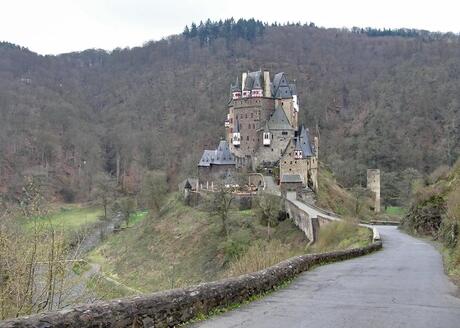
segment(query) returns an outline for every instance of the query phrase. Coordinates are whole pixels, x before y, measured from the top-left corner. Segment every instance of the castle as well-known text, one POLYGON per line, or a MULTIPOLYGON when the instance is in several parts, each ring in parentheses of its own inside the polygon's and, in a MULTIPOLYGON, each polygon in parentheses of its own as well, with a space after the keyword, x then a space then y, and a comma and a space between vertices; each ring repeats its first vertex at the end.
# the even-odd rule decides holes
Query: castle
POLYGON ((254 172, 262 170, 279 171, 279 177, 281 185, 289 186, 295 189, 302 188, 309 188, 316 192, 318 188, 318 137, 311 140, 308 129, 298 124, 299 103, 295 84, 288 81, 286 73, 277 73, 271 81, 269 71, 242 72, 241 85, 238 81, 230 87, 230 99, 228 103, 228 113, 225 122, 225 139, 221 140, 216 150, 205 150, 198 165, 200 181, 205 182, 220 180, 224 181, 230 179, 238 171, 254 172))

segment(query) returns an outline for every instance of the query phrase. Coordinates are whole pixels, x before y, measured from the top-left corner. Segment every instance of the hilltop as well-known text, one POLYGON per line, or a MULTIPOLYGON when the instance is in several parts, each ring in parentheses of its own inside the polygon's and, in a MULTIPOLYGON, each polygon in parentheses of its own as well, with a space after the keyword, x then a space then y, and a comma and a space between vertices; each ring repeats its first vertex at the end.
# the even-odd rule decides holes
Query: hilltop
MULTIPOLYGON (((448 35, 436 37, 421 33, 379 33, 318 28, 314 26, 293 24, 284 26, 267 26, 253 35, 236 34, 229 37, 218 33, 206 39, 176 35, 132 49, 116 49, 110 52, 91 50, 54 56, 40 56, 24 48, 7 43, 0 44, 0 193, 13 200, 20 190, 23 176, 31 174, 44 178, 50 195, 55 198, 86 199, 99 172, 107 172, 116 177, 124 191, 137 191, 145 171, 160 170, 165 172, 171 190, 181 176, 195 175, 197 162, 203 148, 209 149, 223 133, 230 84, 241 71, 262 68, 274 71, 284 71, 289 78, 296 81, 302 114, 298 121, 320 133, 321 158, 330 165, 340 183, 347 187, 364 183, 365 170, 371 166, 383 170, 383 181, 402 182, 409 172, 414 176, 430 172, 442 164, 452 164, 459 153, 458 127, 460 76, 460 44, 457 37, 448 35)), ((396 191, 384 183, 381 198, 397 205, 408 198, 407 183, 396 191)))

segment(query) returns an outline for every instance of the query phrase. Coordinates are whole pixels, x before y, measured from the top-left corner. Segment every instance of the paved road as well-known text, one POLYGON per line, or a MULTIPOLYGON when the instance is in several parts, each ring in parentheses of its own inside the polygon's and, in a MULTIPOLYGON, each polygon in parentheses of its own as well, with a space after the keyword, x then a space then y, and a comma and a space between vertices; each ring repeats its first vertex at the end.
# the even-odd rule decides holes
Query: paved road
POLYGON ((460 327, 460 300, 457 296, 459 291, 448 279, 443 272, 441 257, 434 247, 428 243, 411 237, 390 226, 378 227, 384 243, 383 250, 370 255, 338 263, 330 264, 302 274, 288 287, 260 300, 197 325, 195 327, 229 328, 234 327, 313 327, 317 328, 330 327, 405 327, 456 328, 460 327))
POLYGON ((275 182, 273 177, 271 176, 263 176, 264 180, 264 184, 265 188, 264 191, 270 193, 280 196, 281 194, 279 187, 275 182))

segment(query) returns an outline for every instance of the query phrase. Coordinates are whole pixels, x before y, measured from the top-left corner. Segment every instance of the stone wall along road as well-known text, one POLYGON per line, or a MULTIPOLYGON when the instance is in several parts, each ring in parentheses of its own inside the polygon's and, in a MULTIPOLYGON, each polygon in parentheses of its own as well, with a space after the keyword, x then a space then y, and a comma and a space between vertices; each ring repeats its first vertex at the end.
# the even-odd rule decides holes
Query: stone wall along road
POLYGON ((460 303, 458 288, 450 282, 444 273, 441 256, 433 245, 404 234, 392 226, 378 226, 384 245, 383 250, 363 257, 319 267, 314 270, 305 272, 298 276, 291 285, 264 298, 235 310, 196 325, 193 327, 210 327, 214 328, 259 327, 267 328, 274 327, 341 327, 345 328, 372 327, 405 327, 456 328, 460 327, 460 303))
POLYGON ((252 296, 269 291, 283 282, 312 267, 327 262, 341 261, 347 259, 368 254, 383 247, 380 241, 366 247, 320 254, 311 254, 295 257, 263 270, 245 275, 182 289, 178 289, 125 299, 83 305, 57 312, 46 313, 0 322, 0 328, 25 327, 34 328, 69 327, 81 328, 86 327, 172 327, 189 320, 200 314, 208 313, 212 309, 241 302, 252 296))

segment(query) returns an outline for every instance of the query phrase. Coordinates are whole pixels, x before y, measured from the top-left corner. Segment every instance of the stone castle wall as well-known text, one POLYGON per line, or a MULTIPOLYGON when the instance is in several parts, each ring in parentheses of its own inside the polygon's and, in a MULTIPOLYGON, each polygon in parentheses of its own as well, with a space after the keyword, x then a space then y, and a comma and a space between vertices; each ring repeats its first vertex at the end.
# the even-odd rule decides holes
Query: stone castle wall
POLYGON ((260 131, 259 135, 260 141, 260 145, 253 156, 253 160, 256 167, 264 161, 269 162, 278 162, 283 152, 286 148, 289 142, 294 136, 294 131, 287 131, 275 130, 271 133, 272 137, 270 146, 265 146, 262 144, 263 140, 263 131, 260 131))
POLYGON ((246 98, 238 100, 233 100, 232 104, 229 108, 229 112, 230 126, 227 130, 227 140, 230 146, 230 150, 238 157, 253 156, 255 150, 262 141, 258 135, 257 130, 261 128, 261 124, 267 120, 274 111, 274 100, 269 98, 246 98), (239 147, 234 147, 231 140, 234 130, 235 122, 238 120, 240 126, 241 144, 239 147))

